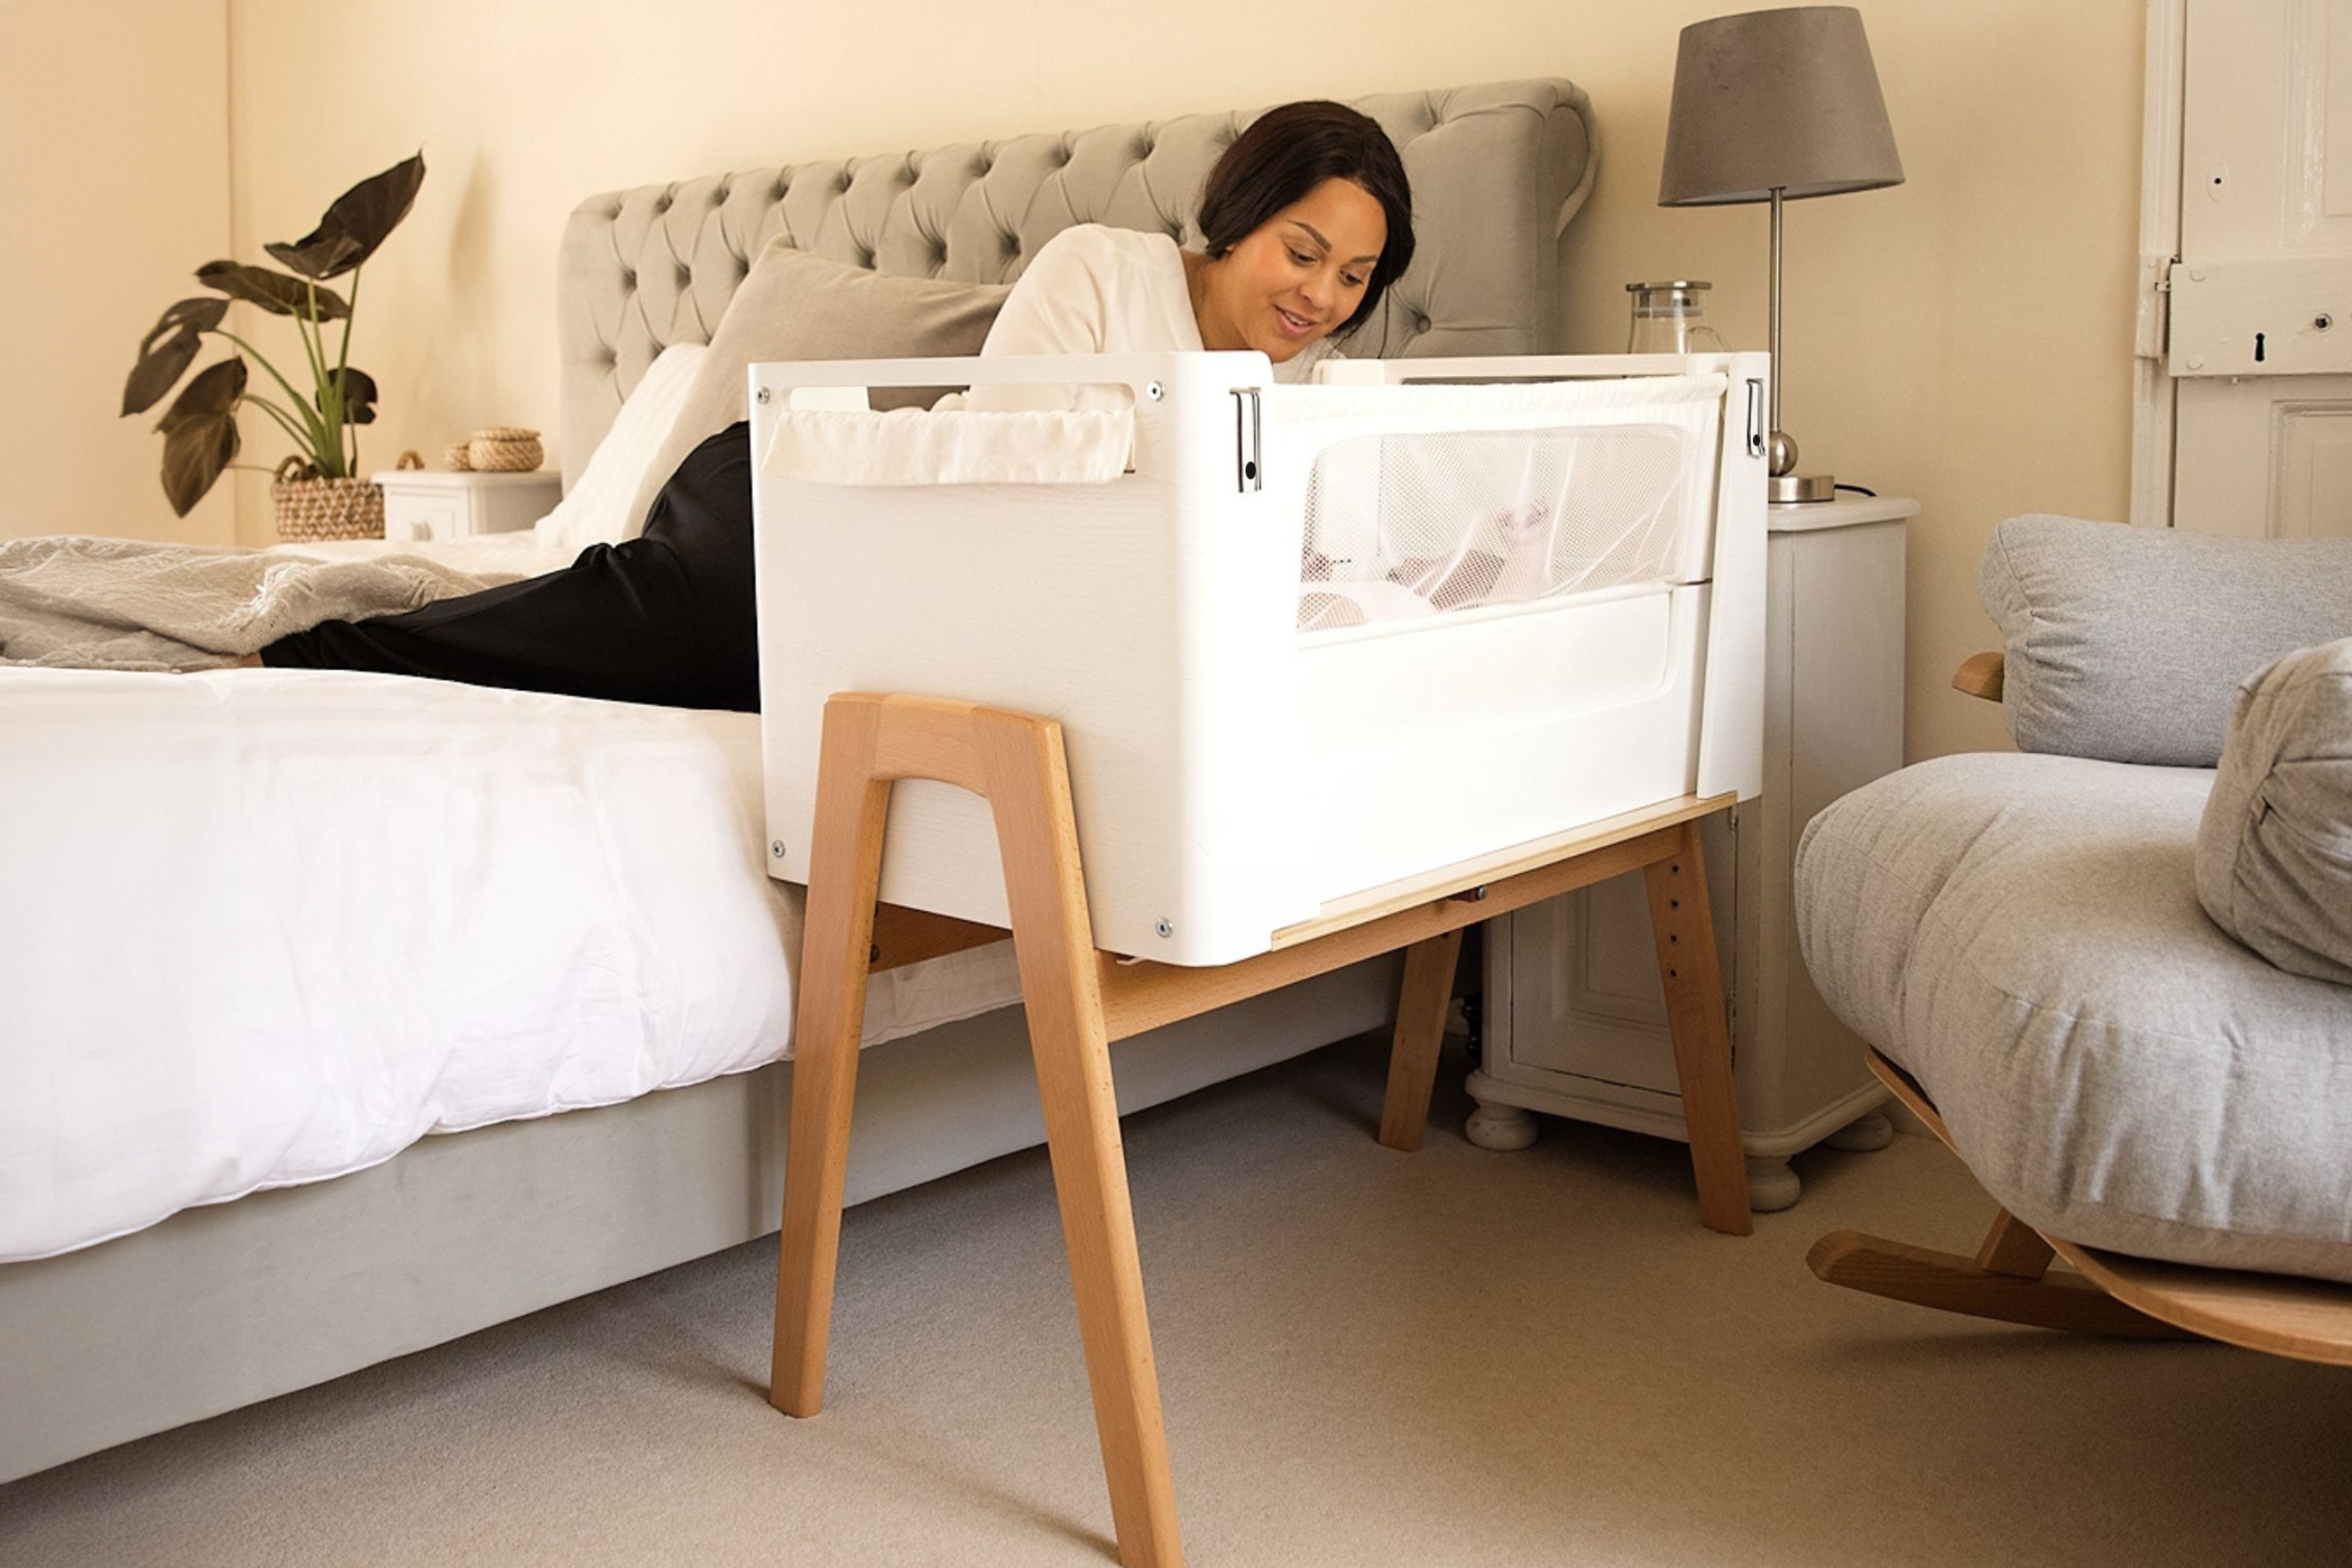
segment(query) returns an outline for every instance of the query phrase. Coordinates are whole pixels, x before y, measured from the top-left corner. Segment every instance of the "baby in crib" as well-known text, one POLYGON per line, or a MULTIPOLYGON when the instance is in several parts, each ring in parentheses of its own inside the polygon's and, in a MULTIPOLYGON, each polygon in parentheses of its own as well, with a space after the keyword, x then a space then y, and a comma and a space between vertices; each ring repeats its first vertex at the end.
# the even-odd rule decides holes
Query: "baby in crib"
POLYGON ((1551 505, 1538 501, 1503 509, 1467 531, 1458 548, 1439 553, 1406 556, 1376 580, 1346 580, 1332 560, 1309 544, 1302 556, 1298 630, 1318 631, 1538 598, 1550 587, 1551 505), (1490 530, 1500 552, 1472 545, 1490 530))
MULTIPOLYGON (((1231 143, 1206 179, 1199 218, 1204 250, 1184 251, 1168 236, 1090 224, 1065 230, 1042 248, 1006 299, 981 350, 985 355, 1257 349, 1268 355, 1279 381, 1305 380, 1313 364, 1378 311, 1385 291, 1410 264, 1414 248, 1409 183, 1395 145, 1371 118, 1337 103, 1307 100, 1266 112, 1231 143)), ((328 622, 264 647, 261 659, 269 666, 359 669, 660 704, 756 711, 759 705, 748 425, 738 424, 703 443, 681 465, 653 503, 641 538, 589 548, 566 569, 378 619, 328 622)))

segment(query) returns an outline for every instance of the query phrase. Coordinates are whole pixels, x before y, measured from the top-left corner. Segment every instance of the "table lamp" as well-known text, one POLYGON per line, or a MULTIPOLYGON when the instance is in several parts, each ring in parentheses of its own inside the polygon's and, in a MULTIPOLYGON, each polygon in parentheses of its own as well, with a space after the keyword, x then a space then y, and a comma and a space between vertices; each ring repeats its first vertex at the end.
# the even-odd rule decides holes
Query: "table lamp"
POLYGON ((1859 10, 1849 7, 1816 6, 1748 12, 1693 23, 1681 32, 1659 199, 1661 206, 1687 206, 1771 202, 1769 453, 1769 499, 1774 503, 1832 499, 1833 476, 1797 474, 1797 445, 1781 429, 1782 208, 1783 202, 1898 185, 1904 177, 1859 10))

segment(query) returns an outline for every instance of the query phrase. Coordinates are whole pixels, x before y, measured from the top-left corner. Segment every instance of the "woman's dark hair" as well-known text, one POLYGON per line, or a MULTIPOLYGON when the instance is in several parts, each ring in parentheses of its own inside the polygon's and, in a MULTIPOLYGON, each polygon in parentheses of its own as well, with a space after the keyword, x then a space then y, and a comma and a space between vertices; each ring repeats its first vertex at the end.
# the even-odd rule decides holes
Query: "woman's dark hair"
POLYGON ((1331 177, 1353 181, 1380 204, 1386 219, 1386 239, 1359 305, 1338 332, 1351 332, 1377 312, 1388 286, 1409 267, 1414 249, 1410 187, 1400 157, 1385 132, 1369 117, 1336 101, 1312 100, 1283 105, 1263 113, 1228 147, 1208 176, 1199 215, 1208 257, 1221 260, 1244 238, 1331 177))

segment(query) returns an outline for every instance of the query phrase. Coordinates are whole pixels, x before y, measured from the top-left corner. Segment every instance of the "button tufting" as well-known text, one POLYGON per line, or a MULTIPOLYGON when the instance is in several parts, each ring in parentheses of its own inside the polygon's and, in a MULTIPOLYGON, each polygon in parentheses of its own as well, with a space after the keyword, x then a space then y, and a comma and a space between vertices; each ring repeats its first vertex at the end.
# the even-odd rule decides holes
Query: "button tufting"
POLYGON ((656 199, 655 205, 656 213, 667 213, 673 204, 673 197, 666 192, 656 199))
POLYGON ((771 196, 771 200, 781 201, 788 195, 790 187, 788 180, 779 177, 773 186, 771 196))
POLYGON ((692 277, 690 268, 682 264, 677 269, 676 279, 679 287, 682 291, 691 286, 692 277))
POLYGON ((1414 330, 1418 333, 1425 333, 1431 329, 1431 319, 1425 314, 1416 313, 1413 319, 1414 330))
POLYGON ((845 170, 838 178, 837 186, 837 191, 846 192, 852 188, 854 176, 849 172, 845 170))
POLYGON ((607 219, 618 221, 624 211, 624 205, 616 202, 606 213, 607 219))
POLYGON ((622 280, 625 290, 634 290, 638 284, 638 274, 634 268, 625 268, 622 274, 622 280))

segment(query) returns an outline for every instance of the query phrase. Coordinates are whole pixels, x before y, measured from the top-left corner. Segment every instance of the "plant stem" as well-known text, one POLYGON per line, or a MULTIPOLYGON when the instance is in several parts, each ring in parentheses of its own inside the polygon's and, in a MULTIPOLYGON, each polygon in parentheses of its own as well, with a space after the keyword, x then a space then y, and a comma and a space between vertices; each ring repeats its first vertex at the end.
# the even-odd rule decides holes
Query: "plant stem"
POLYGON ((315 461, 323 457, 324 447, 323 428, 309 411, 309 402, 256 348, 232 333, 215 328, 214 332, 232 343, 264 368, 281 386, 301 415, 307 433, 296 431, 297 439, 308 456, 315 461))
POLYGON ((341 477, 344 464, 342 423, 341 388, 339 379, 329 380, 324 362, 323 334, 318 321, 317 285, 315 279, 305 278, 308 309, 296 316, 297 332, 302 339, 317 390, 315 400, 320 411, 322 431, 333 437, 333 460, 330 464, 324 441, 318 455, 323 476, 341 477))
MULTIPOLYGON (((337 384, 339 389, 343 384, 343 376, 348 365, 350 339, 355 317, 355 310, 363 267, 355 267, 350 275, 343 330, 340 337, 337 368, 337 384)), ((358 443, 357 425, 352 424, 345 427, 350 431, 350 472, 355 475, 358 469, 358 443)))
POLYGON ((295 424, 291 416, 266 399, 257 394, 248 393, 241 400, 257 406, 278 422, 294 439, 298 446, 308 450, 309 438, 301 428, 295 424))

